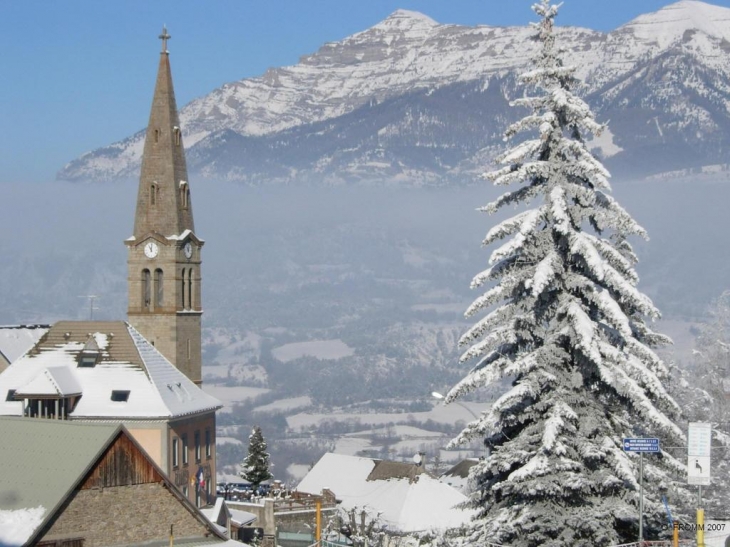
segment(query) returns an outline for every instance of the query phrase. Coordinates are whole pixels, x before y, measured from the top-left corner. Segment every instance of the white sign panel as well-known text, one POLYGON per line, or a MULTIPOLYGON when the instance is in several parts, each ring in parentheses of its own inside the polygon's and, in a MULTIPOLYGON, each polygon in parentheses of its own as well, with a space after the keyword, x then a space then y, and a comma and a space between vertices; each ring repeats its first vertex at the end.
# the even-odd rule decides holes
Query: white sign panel
POLYGON ((711 444, 712 428, 710 423, 694 422, 689 423, 688 438, 688 484, 695 485, 710 485, 711 454, 711 444))
POLYGON ((688 456, 688 484, 693 485, 703 485, 705 486, 710 485, 710 457, 702 456, 688 456))
POLYGON ((689 423, 688 438, 688 456, 699 456, 710 457, 711 443, 711 423, 691 422, 689 423))

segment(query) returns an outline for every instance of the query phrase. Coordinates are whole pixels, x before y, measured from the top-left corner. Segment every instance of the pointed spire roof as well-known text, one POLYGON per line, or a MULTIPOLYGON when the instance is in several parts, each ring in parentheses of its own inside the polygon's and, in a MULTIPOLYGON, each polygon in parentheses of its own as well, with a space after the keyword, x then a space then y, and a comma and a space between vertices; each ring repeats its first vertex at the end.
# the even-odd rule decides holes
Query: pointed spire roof
POLYGON ((138 240, 151 233, 157 233, 166 237, 182 234, 186 230, 194 231, 193 216, 188 183, 188 178, 180 125, 174 92, 167 43, 171 37, 164 26, 163 31, 159 37, 162 41, 157 78, 144 147, 133 236, 138 240))

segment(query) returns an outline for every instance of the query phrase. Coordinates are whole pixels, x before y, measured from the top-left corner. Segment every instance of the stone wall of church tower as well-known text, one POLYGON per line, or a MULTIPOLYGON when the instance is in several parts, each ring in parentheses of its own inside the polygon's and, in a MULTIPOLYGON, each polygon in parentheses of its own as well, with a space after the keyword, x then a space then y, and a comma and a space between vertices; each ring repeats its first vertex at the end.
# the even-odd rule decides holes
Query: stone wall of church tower
POLYGON ((158 72, 144 147, 133 234, 125 243, 128 248, 128 316, 130 323, 170 361, 193 381, 200 384, 202 377, 201 332, 201 250, 203 243, 194 233, 192 206, 180 124, 175 99, 168 52, 164 49, 160 55, 158 72))

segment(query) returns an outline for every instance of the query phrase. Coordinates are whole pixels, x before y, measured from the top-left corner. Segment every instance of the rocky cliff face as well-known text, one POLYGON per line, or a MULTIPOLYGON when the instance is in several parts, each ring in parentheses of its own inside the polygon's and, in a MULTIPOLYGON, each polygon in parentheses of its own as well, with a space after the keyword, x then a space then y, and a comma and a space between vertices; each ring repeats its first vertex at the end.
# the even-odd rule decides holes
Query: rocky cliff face
MULTIPOLYGON (((263 76, 230 83, 186 105, 180 113, 190 170, 205 177, 238 180, 249 184, 302 183, 376 183, 416 185, 472 181, 502 148, 501 131, 521 113, 509 107, 509 100, 523 93, 515 77, 528 63, 535 47, 529 27, 506 27, 442 25, 419 13, 399 10, 377 25, 338 42, 324 44, 316 53, 302 57, 297 65, 269 70, 263 76)), ((609 122, 610 131, 591 144, 615 174, 623 176, 661 175, 675 170, 724 169, 726 145, 730 139, 730 10, 696 1, 685 0, 643 16, 607 34, 580 28, 560 28, 558 36, 567 63, 577 66, 585 95, 601 120, 609 122)), ((137 177, 144 135, 142 131, 124 140, 86 154, 64 166, 57 177, 70 180, 102 180, 137 177)))

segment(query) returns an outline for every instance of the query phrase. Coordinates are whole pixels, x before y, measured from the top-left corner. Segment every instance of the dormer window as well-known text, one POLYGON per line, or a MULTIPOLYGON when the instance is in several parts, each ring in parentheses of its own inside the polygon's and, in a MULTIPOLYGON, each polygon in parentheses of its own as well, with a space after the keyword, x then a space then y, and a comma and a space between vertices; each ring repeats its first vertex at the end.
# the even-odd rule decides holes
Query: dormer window
POLYGON ((129 390, 113 390, 111 393, 111 401, 118 402, 127 402, 129 398, 130 392, 129 390))
POLYGON ((7 393, 6 400, 7 401, 13 401, 15 400, 15 396, 16 390, 14 389, 9 389, 7 393))
POLYGON ((95 338, 90 335, 87 341, 79 356, 78 367, 93 367, 100 361, 101 353, 95 338))

